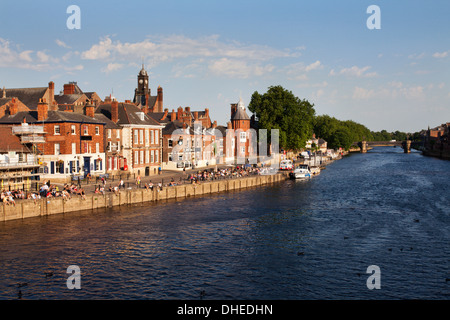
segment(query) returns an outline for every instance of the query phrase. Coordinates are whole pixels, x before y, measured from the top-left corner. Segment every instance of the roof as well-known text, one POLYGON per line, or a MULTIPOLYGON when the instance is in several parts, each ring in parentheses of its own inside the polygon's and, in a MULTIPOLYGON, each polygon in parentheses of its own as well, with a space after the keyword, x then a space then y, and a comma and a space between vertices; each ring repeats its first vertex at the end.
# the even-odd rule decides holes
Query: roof
POLYGON ((29 108, 34 110, 37 109, 37 105, 39 101, 39 99, 43 97, 48 89, 48 87, 38 87, 36 88, 23 88, 9 89, 5 89, 7 98, 8 97, 16 97, 24 104, 29 108))
MULTIPOLYGON (((132 124, 141 125, 153 125, 158 126, 161 124, 156 121, 143 112, 140 108, 133 104, 125 103, 118 103, 118 120, 117 124, 122 125, 132 124)), ((107 104, 102 104, 97 107, 95 113, 100 113, 104 115, 111 120, 111 103, 105 103, 107 104)))
POLYGON ((76 101, 84 96, 85 96, 87 100, 88 98, 85 94, 81 93, 82 94, 69 94, 59 95, 55 95, 55 99, 58 104, 72 104, 76 102, 76 101))
POLYGON ((0 106, 2 106, 11 101, 12 99, 12 97, 7 97, 5 98, 0 98, 0 106))
POLYGON ((96 113, 94 118, 105 123, 105 129, 120 129, 121 127, 112 121, 107 117, 104 114, 100 113, 96 113))
POLYGON ((240 98, 236 108, 236 112, 232 115, 231 116, 231 120, 250 120, 250 118, 247 114, 245 110, 245 106, 242 100, 242 98, 240 98))
POLYGON ((11 126, 0 126, 0 135, 3 139, 0 139, 0 153, 3 153, 11 151, 30 153, 30 150, 20 142, 20 138, 12 133, 12 131, 11 126))
POLYGON ((250 120, 250 118, 247 114, 245 110, 246 109, 241 108, 237 108, 237 111, 232 115, 231 119, 234 120, 250 120))
MULTIPOLYGON (((71 122, 97 124, 105 124, 105 122, 82 114, 72 112, 58 111, 48 111, 48 117, 42 122, 71 122)), ((37 123, 43 121, 38 121, 38 111, 23 111, 17 113, 13 115, 6 115, 0 119, 0 124, 17 124, 22 123, 24 120, 28 123, 37 123)))

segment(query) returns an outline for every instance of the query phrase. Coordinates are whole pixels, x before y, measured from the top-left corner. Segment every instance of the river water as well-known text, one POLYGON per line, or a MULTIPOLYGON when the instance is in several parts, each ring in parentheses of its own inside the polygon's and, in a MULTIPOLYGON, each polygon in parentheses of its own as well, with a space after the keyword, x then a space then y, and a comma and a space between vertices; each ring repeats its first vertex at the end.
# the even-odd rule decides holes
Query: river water
POLYGON ((18 299, 34 299, 208 299, 450 299, 450 220, 449 200, 450 162, 423 156, 419 153, 404 154, 401 148, 378 147, 365 154, 353 154, 331 164, 318 176, 309 181, 285 181, 272 185, 196 198, 130 207, 65 214, 0 223, 0 299, 18 299), (81 289, 68 289, 66 282, 70 275, 66 270, 71 264, 80 267, 81 289), (378 265, 380 289, 368 290, 367 281, 371 274, 365 272, 370 265, 378 265))

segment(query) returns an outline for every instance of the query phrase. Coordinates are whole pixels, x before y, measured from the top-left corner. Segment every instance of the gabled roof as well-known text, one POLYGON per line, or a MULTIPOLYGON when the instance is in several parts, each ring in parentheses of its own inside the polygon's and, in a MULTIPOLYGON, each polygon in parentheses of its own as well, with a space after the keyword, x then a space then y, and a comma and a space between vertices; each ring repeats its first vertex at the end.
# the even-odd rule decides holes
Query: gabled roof
MULTIPOLYGON (((140 108, 133 104, 125 103, 118 103, 118 120, 117 124, 122 125, 134 124, 139 125, 151 125, 160 126, 161 124, 156 121, 143 112, 140 108)), ((100 113, 104 115, 111 120, 111 103, 107 103, 105 104, 100 104, 96 109, 95 113, 100 113)))
POLYGON ((21 88, 9 89, 5 89, 7 98, 8 97, 16 97, 24 104, 29 108, 33 110, 37 109, 37 105, 39 101, 39 99, 43 97, 48 89, 48 87, 38 87, 36 88, 21 88))
POLYGON ((76 102, 76 101, 84 96, 87 101, 88 97, 84 94, 82 93, 80 94, 69 94, 59 95, 55 95, 55 99, 58 104, 72 104, 76 102))

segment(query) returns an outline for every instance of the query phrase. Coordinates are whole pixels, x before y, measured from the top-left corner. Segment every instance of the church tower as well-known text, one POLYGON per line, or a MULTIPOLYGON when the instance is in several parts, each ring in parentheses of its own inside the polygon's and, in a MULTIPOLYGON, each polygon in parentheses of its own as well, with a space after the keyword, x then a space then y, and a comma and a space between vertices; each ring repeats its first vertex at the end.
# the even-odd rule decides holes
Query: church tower
POLYGON ((148 100, 151 95, 151 93, 149 87, 149 77, 147 72, 144 68, 144 65, 142 65, 142 68, 139 73, 137 77, 138 83, 137 82, 137 87, 135 90, 135 94, 133 102, 138 105, 140 104, 143 106, 147 106, 148 104, 148 100))

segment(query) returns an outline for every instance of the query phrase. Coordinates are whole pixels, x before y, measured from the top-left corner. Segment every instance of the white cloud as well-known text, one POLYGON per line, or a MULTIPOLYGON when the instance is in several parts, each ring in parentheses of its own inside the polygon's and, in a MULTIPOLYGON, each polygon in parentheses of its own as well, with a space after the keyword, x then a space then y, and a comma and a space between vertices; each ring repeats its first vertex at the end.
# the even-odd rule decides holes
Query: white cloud
POLYGON ((217 75, 224 75, 232 77, 243 78, 247 78, 251 76, 261 76, 271 72, 274 70, 274 66, 269 64, 264 66, 257 64, 249 64, 242 60, 233 59, 225 58, 220 58, 222 59, 215 60, 210 63, 208 67, 210 71, 217 75))
POLYGON ((322 66, 320 61, 318 59, 316 62, 309 64, 311 65, 306 66, 305 71, 308 72, 312 70, 323 68, 323 66, 322 66))
POLYGON ((247 61, 268 61, 275 58, 292 57, 298 57, 300 53, 297 49, 293 51, 289 50, 280 50, 267 46, 252 44, 244 44, 237 42, 224 42, 219 40, 219 36, 215 35, 197 38, 195 39, 180 35, 173 35, 166 37, 156 37, 152 40, 148 39, 138 42, 131 43, 118 40, 113 41, 110 36, 103 37, 98 43, 91 46, 91 48, 81 53, 81 58, 91 60, 140 60, 144 58, 147 64, 155 65, 163 62, 186 58, 233 59, 241 59, 247 61))
POLYGON ((355 87, 353 93, 352 98, 356 100, 367 100, 373 98, 375 95, 375 93, 373 89, 370 89, 370 90, 359 87, 355 87))
POLYGON ((357 66, 353 66, 349 68, 342 68, 339 72, 335 72, 334 68, 330 71, 329 75, 332 76, 339 75, 343 75, 353 77, 357 77, 359 78, 364 77, 366 78, 378 76, 376 72, 369 72, 371 73, 365 72, 372 68, 370 66, 366 66, 361 68, 357 66))
POLYGON ((55 41, 58 46, 65 48, 72 48, 69 46, 64 42, 58 39, 55 40, 55 41))
POLYGON ((435 58, 443 58, 447 57, 450 51, 446 51, 444 52, 437 52, 432 55, 435 58))
POLYGON ((49 62, 50 58, 50 56, 46 54, 46 53, 42 51, 38 51, 36 54, 40 62, 46 63, 49 62))
POLYGON ((108 73, 119 70, 124 67, 124 65, 119 63, 109 63, 106 67, 101 70, 103 72, 108 73))

